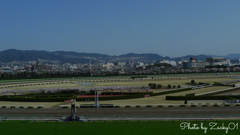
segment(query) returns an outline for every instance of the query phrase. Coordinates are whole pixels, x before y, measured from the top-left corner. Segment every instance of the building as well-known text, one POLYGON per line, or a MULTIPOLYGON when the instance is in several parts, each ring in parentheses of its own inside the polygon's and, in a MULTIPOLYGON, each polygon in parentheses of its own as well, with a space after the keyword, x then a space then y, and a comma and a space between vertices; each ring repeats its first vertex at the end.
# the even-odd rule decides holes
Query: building
POLYGON ((114 63, 106 63, 108 64, 103 64, 102 66, 103 68, 107 68, 107 70, 111 69, 114 65, 114 63))
POLYGON ((199 61, 197 62, 195 57, 191 57, 190 60, 190 62, 183 62, 183 68, 204 68, 205 66, 209 66, 210 64, 210 62, 203 62, 199 61))
POLYGON ((165 63, 169 64, 173 66, 177 66, 177 65, 176 61, 162 60, 163 61, 159 60, 154 63, 156 64, 161 63, 165 63))
POLYGON ((223 57, 212 57, 210 58, 206 58, 206 61, 210 63, 211 66, 216 66, 221 65, 219 66, 223 65, 227 66, 231 66, 231 62, 228 58, 227 60, 223 57))
POLYGON ((2 73, 7 72, 8 73, 12 73, 13 71, 8 67, 3 67, 5 68, 0 68, 0 72, 2 73))

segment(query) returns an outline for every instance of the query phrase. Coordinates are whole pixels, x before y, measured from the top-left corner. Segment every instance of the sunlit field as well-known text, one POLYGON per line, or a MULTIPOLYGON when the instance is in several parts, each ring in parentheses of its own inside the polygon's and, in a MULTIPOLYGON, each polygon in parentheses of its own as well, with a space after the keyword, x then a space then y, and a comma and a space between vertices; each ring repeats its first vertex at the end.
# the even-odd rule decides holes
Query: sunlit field
MULTIPOLYGON (((185 85, 188 81, 188 83, 193 79, 165 79, 167 80, 161 79, 157 80, 143 80, 126 81, 96 82, 86 82, 91 85, 82 85, 82 86, 78 84, 78 81, 74 82, 67 81, 51 82, 29 83, 23 84, 25 86, 18 86, 22 84, 16 84, 1 86, 0 87, 12 86, 16 86, 17 85, 17 87, 12 87, 4 88, 0 89, 0 91, 3 90, 27 90, 31 89, 52 88, 58 88, 79 87, 86 87, 109 86, 146 86, 150 83, 154 83, 159 84, 166 86, 169 84, 172 85, 185 85)), ((112 104, 117 105, 140 104, 138 105, 145 104, 182 104, 185 102, 174 100, 176 101, 166 100, 165 101, 166 96, 178 96, 180 95, 185 96, 186 94, 193 93, 197 94, 218 90, 225 89, 228 87, 224 87, 216 86, 215 87, 211 87, 199 89, 191 90, 183 92, 179 92, 175 93, 162 95, 143 98, 132 99, 118 100, 113 100, 99 101, 100 104, 112 104)), ((69 106, 69 103, 61 102, 16 102, 4 101, 0 101, 0 106, 6 105, 8 106, 13 105, 17 105, 36 106, 43 105, 45 109, 46 108, 57 107, 64 104, 69 106)), ((202 82, 206 83, 223 82, 228 80, 232 80, 235 78, 207 78, 205 79, 194 79, 197 83, 202 82)), ((79 101, 78 100, 77 105, 84 104, 94 104, 94 101, 87 102, 83 101, 79 101)), ((160 92, 165 90, 167 89, 152 89, 154 90, 150 90, 150 92, 160 92)), ((129 92, 127 91, 122 91, 125 92, 129 92)))

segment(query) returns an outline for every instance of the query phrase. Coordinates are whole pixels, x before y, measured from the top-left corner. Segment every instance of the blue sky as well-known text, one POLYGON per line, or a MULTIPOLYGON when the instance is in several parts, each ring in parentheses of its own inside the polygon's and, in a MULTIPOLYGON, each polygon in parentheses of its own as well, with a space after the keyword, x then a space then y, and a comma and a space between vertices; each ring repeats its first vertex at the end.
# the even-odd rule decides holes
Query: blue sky
POLYGON ((156 53, 160 55, 173 57, 191 54, 195 55, 202 54, 225 55, 231 53, 239 53, 240 45, 240 0, 234 0, 229 1, 225 0, 0 0, 0 52, 7 49, 34 50, 59 51, 71 51, 117 55, 129 53, 156 53))

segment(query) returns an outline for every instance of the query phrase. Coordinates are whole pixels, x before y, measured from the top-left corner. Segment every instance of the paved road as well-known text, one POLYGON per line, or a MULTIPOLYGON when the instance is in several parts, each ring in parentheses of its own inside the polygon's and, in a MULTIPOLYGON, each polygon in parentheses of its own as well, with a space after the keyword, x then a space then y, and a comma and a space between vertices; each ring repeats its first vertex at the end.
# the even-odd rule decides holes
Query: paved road
MULTIPOLYGON (((239 114, 240 116, 240 107, 180 107, 170 108, 164 107, 166 108, 78 108, 77 111, 77 115, 82 116, 87 116, 106 115, 214 115, 235 114, 239 114)), ((8 108, 8 109, 4 108, 0 108, 0 116, 63 116, 70 115, 71 109, 50 108, 42 109, 12 109, 8 108)))

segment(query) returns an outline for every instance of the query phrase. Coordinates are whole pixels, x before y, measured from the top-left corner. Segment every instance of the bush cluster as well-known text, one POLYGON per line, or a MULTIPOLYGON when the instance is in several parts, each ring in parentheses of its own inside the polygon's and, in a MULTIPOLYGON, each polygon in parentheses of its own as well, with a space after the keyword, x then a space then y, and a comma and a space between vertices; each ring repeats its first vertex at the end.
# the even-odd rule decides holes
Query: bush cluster
POLYGON ((145 107, 152 107, 152 105, 148 105, 145 107))
POLYGON ((131 106, 130 105, 126 105, 125 108, 131 108, 131 106))
POLYGON ((30 109, 33 109, 33 106, 29 106, 26 108, 30 109))
POLYGON ((117 105, 115 106, 113 107, 115 108, 119 108, 121 107, 117 105))
POLYGON ((10 108, 15 108, 15 106, 10 106, 10 108))

